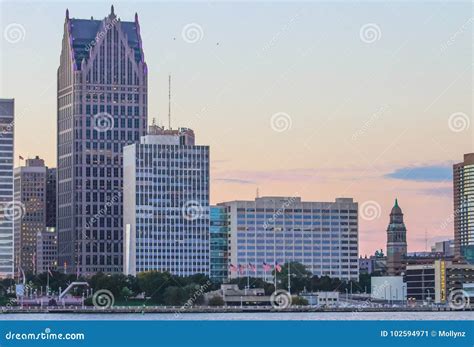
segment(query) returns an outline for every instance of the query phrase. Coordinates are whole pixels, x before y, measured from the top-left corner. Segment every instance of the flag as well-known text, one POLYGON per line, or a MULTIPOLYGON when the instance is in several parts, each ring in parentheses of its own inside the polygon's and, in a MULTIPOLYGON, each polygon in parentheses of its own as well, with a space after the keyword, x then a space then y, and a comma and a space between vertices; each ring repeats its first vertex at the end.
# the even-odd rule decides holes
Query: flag
POLYGON ((24 160, 24 159, 20 154, 19 156, 19 160, 24 160))
POLYGON ((249 263, 248 266, 249 269, 254 272, 257 272, 256 266, 252 265, 254 264, 249 263))
POLYGON ((281 266, 277 263, 279 262, 276 262, 275 265, 275 269, 277 272, 281 272, 282 270, 281 266))
POLYGON ((245 267, 245 265, 240 265, 239 263, 238 267, 239 269, 239 273, 242 274, 243 274, 245 267))
POLYGON ((231 272, 236 272, 237 271, 237 267, 232 264, 231 263, 229 267, 231 272))
POLYGON ((271 270, 271 266, 268 264, 264 262, 263 264, 263 268, 265 272, 271 270))

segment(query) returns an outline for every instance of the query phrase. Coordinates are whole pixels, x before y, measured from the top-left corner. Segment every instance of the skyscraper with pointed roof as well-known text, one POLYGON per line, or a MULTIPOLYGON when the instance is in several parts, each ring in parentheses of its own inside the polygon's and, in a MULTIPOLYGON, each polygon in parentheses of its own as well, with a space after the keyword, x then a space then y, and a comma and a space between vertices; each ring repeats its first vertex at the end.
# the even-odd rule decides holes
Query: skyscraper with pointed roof
POLYGON ((144 59, 138 16, 132 22, 122 21, 116 16, 112 5, 110 14, 102 20, 70 18, 68 9, 65 19, 60 63, 57 74, 57 158, 57 201, 58 265, 61 270, 68 273, 92 274, 100 271, 108 273, 122 271, 122 227, 123 166, 122 147, 136 142, 146 133, 147 117, 147 66, 144 59))
POLYGON ((403 214, 401 209, 398 204, 398 200, 397 198, 390 214, 390 221, 387 230, 387 273, 391 276, 400 276, 405 271, 406 267, 405 259, 407 254, 406 229, 403 218, 403 214))

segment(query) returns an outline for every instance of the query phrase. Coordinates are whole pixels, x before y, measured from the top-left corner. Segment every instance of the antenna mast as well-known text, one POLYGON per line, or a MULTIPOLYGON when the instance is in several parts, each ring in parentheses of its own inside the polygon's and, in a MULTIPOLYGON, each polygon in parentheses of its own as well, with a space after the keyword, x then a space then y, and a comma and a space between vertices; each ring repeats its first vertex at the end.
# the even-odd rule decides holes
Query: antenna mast
POLYGON ((168 116, 169 126, 169 130, 171 130, 171 75, 169 75, 169 105, 168 116))

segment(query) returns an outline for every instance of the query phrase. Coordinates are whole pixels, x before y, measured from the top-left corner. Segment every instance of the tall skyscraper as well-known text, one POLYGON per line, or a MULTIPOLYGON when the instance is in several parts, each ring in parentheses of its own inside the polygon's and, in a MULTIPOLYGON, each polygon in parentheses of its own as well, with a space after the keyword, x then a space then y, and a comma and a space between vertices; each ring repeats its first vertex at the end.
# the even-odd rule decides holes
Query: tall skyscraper
POLYGON ((0 99, 0 206, 0 278, 12 278, 14 274, 14 222, 17 215, 18 209, 15 209, 14 200, 13 166, 14 160, 14 99, 0 99))
POLYGON ((122 271, 123 243, 122 181, 123 147, 138 141, 146 133, 147 117, 147 66, 145 62, 137 13, 133 22, 122 21, 115 16, 113 5, 110 14, 102 20, 70 18, 66 10, 62 48, 57 77, 58 81, 57 120, 58 135, 57 190, 57 219, 59 268, 69 273, 93 274, 100 271, 108 273, 122 271))
POLYGON ((229 226, 227 208, 224 206, 211 206, 210 209, 210 279, 219 283, 227 282, 228 277, 229 265, 228 256, 229 258, 229 226))
POLYGON ((46 185, 46 227, 51 228, 56 228, 56 185, 57 181, 56 178, 57 172, 56 168, 47 168, 46 185))
POLYGON ((233 201, 221 203, 217 206, 226 206, 229 214, 230 240, 230 263, 236 271, 230 272, 229 277, 252 276, 263 278, 272 276, 269 267, 288 262, 300 262, 315 275, 357 280, 359 275, 358 250, 358 204, 351 198, 338 198, 333 202, 311 202, 301 201, 301 197, 261 197, 251 201, 233 201))
POLYGON ((209 275, 209 147, 195 145, 194 134, 191 129, 167 130, 151 125, 149 134, 141 138, 141 143, 124 147, 124 273, 134 275, 140 272, 152 270, 167 271, 175 275, 186 276, 198 273, 209 275))
POLYGON ((405 271, 406 267, 407 246, 406 237, 406 233, 407 231, 404 222, 402 211, 398 204, 397 198, 390 214, 390 221, 387 230, 387 273, 391 276, 400 276, 405 271))
POLYGON ((464 161, 453 166, 454 206, 454 231, 455 253, 456 257, 461 257, 469 263, 474 264, 474 153, 464 154, 464 161))
POLYGON ((15 204, 22 212, 22 216, 15 221, 15 257, 16 267, 21 269, 26 273, 34 273, 36 270, 36 249, 37 233, 45 230, 46 224, 46 168, 44 164, 44 160, 36 156, 35 159, 26 159, 26 166, 18 167, 14 169, 14 194, 15 204))

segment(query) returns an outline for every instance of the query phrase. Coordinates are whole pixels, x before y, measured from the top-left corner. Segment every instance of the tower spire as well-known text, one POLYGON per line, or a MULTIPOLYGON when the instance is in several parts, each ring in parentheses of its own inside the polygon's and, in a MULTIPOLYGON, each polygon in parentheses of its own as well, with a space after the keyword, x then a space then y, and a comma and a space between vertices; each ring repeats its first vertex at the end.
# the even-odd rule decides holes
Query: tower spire
POLYGON ((396 198, 395 201, 395 207, 399 207, 398 202, 398 198, 396 198))
POLYGON ((69 11, 67 7, 66 12, 66 20, 69 20, 69 11))

